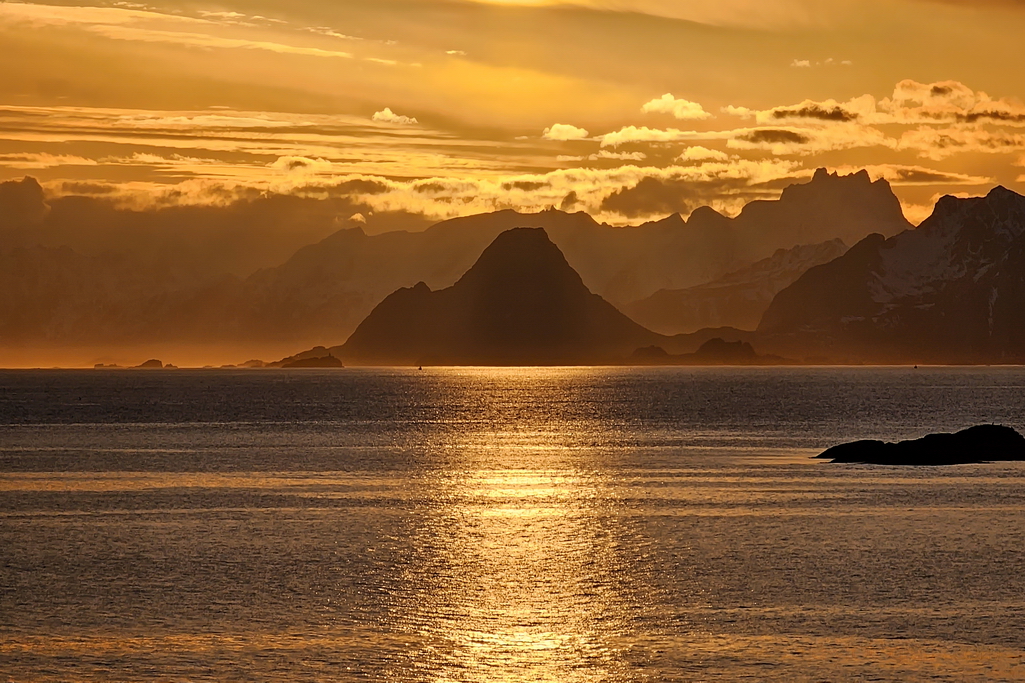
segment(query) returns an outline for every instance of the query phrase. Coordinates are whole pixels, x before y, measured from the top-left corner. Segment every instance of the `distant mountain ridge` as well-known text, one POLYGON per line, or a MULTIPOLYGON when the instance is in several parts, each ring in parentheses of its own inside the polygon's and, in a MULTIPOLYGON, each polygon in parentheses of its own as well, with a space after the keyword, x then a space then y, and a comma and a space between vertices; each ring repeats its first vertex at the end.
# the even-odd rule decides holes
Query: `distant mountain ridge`
MULTIPOLYGON (((21 344, 140 344, 150 342, 231 343, 237 340, 300 346, 327 343, 348 337, 377 303, 397 289, 424 282, 434 290, 454 284, 499 233, 515 227, 543 227, 590 289, 620 307, 666 289, 681 289, 708 283, 797 244, 813 244, 839 237, 850 244, 873 231, 891 235, 909 227, 886 180, 872 181, 865 172, 844 176, 818 171, 810 182, 785 188, 779 200, 751 202, 736 218, 727 218, 709 208, 697 209, 686 221, 678 214, 636 227, 618 228, 598 223, 586 214, 551 210, 531 215, 504 211, 443 221, 421 232, 393 232, 367 236, 360 228, 347 228, 300 249, 279 266, 260 270, 245 278, 212 274, 206 266, 195 270, 161 267, 159 249, 138 263, 125 255, 112 268, 110 255, 72 257, 57 247, 28 247, 32 252, 4 252, 11 267, 0 270, 0 306, 0 320, 5 321, 0 339, 21 344)), ((1 184, 17 199, 20 215, 39 218, 46 210, 38 183, 1 184)), ((230 208, 234 229, 256 220, 262 231, 285 214, 285 198, 266 203, 269 216, 257 216, 255 207, 230 208)), ((52 209, 65 224, 74 210, 75 198, 62 198, 52 209)), ((164 225, 208 215, 184 210, 159 217, 164 225)), ((110 220, 126 231, 134 224, 120 215, 103 213, 96 220, 110 220)))
POLYGON ((259 334, 261 327, 305 332, 322 340, 347 336, 380 300, 398 288, 424 282, 434 290, 452 285, 500 233, 516 227, 544 228, 589 289, 620 307, 664 289, 679 289, 706 283, 795 245, 821 243, 838 237, 849 245, 874 232, 892 235, 911 227, 903 215, 900 204, 885 180, 872 181, 866 171, 843 177, 820 169, 809 183, 785 188, 779 200, 751 202, 735 219, 728 218, 707 207, 695 211, 686 221, 678 214, 633 228, 617 228, 595 222, 588 214, 552 210, 530 215, 507 210, 443 221, 420 233, 393 232, 368 237, 358 227, 342 231, 300 250, 282 266, 257 272, 242 284, 230 325, 240 333, 259 334))
POLYGON ((920 227, 887 239, 880 235, 869 236, 833 262, 813 268, 778 295, 767 310, 758 328, 760 334, 824 340, 835 348, 883 360, 900 359, 951 362, 994 362, 1025 359, 1025 197, 999 186, 985 197, 966 199, 944 197, 937 203, 934 213, 920 227))

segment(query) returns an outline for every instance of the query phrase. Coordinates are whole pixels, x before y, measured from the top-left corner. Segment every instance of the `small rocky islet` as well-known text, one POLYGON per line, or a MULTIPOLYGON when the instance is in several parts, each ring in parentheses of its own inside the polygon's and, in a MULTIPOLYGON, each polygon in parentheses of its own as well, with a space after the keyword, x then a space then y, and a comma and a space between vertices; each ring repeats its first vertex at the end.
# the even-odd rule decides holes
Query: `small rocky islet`
POLYGON ((1025 461, 1025 437, 1011 427, 988 424, 974 426, 955 433, 934 433, 917 439, 891 443, 878 440, 862 440, 838 445, 828 449, 816 457, 836 463, 906 466, 936 466, 1001 462, 1025 461))

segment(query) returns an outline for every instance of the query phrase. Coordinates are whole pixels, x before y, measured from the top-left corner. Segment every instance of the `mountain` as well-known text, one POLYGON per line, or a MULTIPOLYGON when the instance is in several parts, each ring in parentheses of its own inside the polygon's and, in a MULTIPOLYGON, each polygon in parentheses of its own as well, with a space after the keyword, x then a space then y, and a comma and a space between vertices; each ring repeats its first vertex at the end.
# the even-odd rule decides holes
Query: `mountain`
POLYGON ((182 334, 184 324, 200 318, 211 305, 222 312, 224 301, 213 297, 220 288, 231 288, 231 277, 216 283, 201 279, 193 273, 180 272, 159 263, 143 263, 115 253, 86 256, 67 247, 30 246, 0 251, 0 340, 10 344, 37 344, 42 341, 74 340, 84 344, 107 344, 114 332, 122 343, 182 334))
POLYGON ((690 333, 700 329, 726 326, 752 330, 757 327, 763 314, 777 293, 791 284, 812 267, 826 263, 844 254, 847 248, 841 239, 834 239, 819 244, 798 246, 791 249, 780 249, 770 257, 708 283, 685 289, 673 290, 661 290, 649 297, 622 307, 623 312, 646 327, 663 334, 690 333))
POLYGON ((659 292, 706 284, 797 244, 813 244, 840 237, 849 244, 873 232, 892 234, 909 227, 886 181, 872 182, 866 172, 842 177, 819 170, 809 183, 787 187, 778 200, 752 202, 734 219, 706 207, 695 211, 686 220, 678 214, 635 227, 615 227, 595 222, 588 214, 552 210, 533 214, 504 211, 446 220, 420 232, 389 232, 370 236, 358 227, 339 230, 295 251, 282 264, 251 271, 271 251, 282 253, 301 236, 315 235, 352 206, 309 199, 267 197, 237 202, 224 207, 176 207, 150 211, 128 211, 85 197, 46 198, 37 182, 0 183, 0 253, 8 278, 0 269, 0 284, 9 284, 7 296, 0 295, 0 339, 25 345, 90 346, 165 343, 247 345, 247 353, 257 353, 256 345, 272 347, 310 346, 348 337, 379 302, 395 290, 423 282, 434 291, 453 285, 500 233, 515 227, 544 228, 591 291, 621 307, 659 292), (56 244, 71 240, 75 245, 71 253, 56 244), (118 244, 130 245, 124 253, 111 251, 118 244), (217 273, 218 259, 224 259, 226 270, 217 273), (270 239, 275 230, 289 237, 270 239))
POLYGON ((791 185, 784 189, 779 201, 755 201, 748 204, 734 220, 744 240, 760 246, 763 251, 769 244, 774 245, 758 258, 764 258, 779 248, 788 248, 803 244, 814 244, 836 238, 852 245, 872 232, 890 236, 913 227, 904 217, 899 201, 885 179, 872 181, 867 171, 862 170, 844 177, 819 168, 809 183, 791 185))
POLYGON ((800 344, 816 338, 822 345, 876 360, 959 362, 989 362, 1025 360, 1025 197, 999 186, 982 198, 960 199, 948 196, 939 200, 932 215, 918 228, 887 239, 880 235, 869 236, 833 262, 812 269, 776 296, 759 325, 759 334, 790 337, 800 344))
POLYGON ((360 325, 344 345, 329 350, 349 364, 554 365, 578 365, 623 361, 634 349, 665 340, 635 323, 598 295, 591 293, 546 232, 539 228, 517 228, 501 233, 466 273, 452 287, 433 292, 424 282, 395 292, 383 300, 360 325))
POLYGON ((809 183, 786 187, 779 200, 751 202, 737 218, 728 218, 707 207, 695 211, 686 221, 679 214, 635 227, 620 228, 598 223, 586 214, 551 210, 529 215, 508 210, 443 221, 420 233, 395 232, 369 236, 359 228, 342 230, 316 244, 302 248, 283 265, 255 273, 243 285, 237 301, 221 324, 232 334, 303 341, 345 337, 389 292, 424 281, 432 290, 451 286, 501 232, 517 227, 544 228, 589 289, 620 307, 663 290, 685 288, 707 283, 797 244, 821 243, 838 237, 850 244, 874 232, 891 235, 911 227, 904 218, 898 201, 885 180, 872 182, 866 171, 843 177, 820 169, 809 183))

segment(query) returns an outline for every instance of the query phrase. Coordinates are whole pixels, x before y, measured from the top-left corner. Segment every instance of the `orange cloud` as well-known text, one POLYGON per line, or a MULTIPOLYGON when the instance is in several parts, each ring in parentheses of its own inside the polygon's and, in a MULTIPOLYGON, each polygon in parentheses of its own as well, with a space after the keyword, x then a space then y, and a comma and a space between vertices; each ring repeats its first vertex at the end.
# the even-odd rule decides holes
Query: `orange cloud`
POLYGON ((641 111, 645 113, 657 113, 672 114, 676 119, 685 120, 701 120, 712 118, 711 114, 705 111, 701 104, 684 99, 677 99, 670 93, 666 93, 662 97, 651 100, 643 105, 641 111))
POLYGON ((542 136, 543 139, 557 141, 564 141, 583 140, 589 138, 589 132, 585 129, 567 124, 556 123, 550 127, 544 129, 542 136))

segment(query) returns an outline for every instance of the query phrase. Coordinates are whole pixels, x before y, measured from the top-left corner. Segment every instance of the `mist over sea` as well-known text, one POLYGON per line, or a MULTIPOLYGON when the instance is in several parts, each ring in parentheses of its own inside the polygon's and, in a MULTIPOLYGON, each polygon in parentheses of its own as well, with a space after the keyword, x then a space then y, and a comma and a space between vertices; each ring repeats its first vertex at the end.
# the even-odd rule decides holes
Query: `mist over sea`
POLYGON ((1025 463, 911 469, 837 465, 809 459, 830 445, 860 438, 903 439, 988 422, 1025 430, 1025 368, 615 368, 232 371, 0 371, 0 681, 609 681, 810 680, 991 681, 1025 679, 1025 463))

